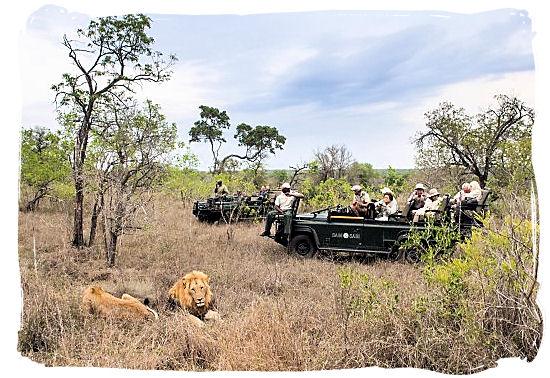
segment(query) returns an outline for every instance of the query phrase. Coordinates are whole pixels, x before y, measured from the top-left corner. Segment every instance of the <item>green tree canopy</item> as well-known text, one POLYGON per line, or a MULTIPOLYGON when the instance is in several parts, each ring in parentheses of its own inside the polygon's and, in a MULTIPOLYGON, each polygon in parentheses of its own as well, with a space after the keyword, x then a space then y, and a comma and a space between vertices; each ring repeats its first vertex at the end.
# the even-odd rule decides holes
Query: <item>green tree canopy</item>
POLYGON ((257 172, 263 160, 270 154, 275 154, 277 150, 282 150, 286 139, 284 136, 280 135, 276 127, 258 125, 260 126, 253 127, 243 122, 237 126, 234 137, 237 141, 238 145, 245 148, 244 154, 240 153, 233 153, 228 155, 221 159, 219 157, 219 151, 222 145, 226 140, 223 135, 223 131, 230 128, 229 117, 225 111, 221 111, 216 108, 201 105, 200 120, 196 121, 189 132, 191 138, 189 142, 206 142, 210 144, 213 160, 213 165, 212 170, 215 175, 226 170, 228 166, 233 166, 241 161, 247 162, 252 169, 257 172))
POLYGON ((190 129, 189 134, 191 138, 189 142, 208 142, 210 145, 213 158, 213 171, 218 173, 219 167, 219 151, 222 144, 226 142, 223 133, 224 129, 229 129, 230 125, 229 121, 230 119, 226 112, 213 107, 202 105, 199 106, 201 119, 195 122, 193 127, 190 129))
POLYGON ((26 184, 33 190, 34 194, 26 205, 26 210, 31 211, 36 209, 41 199, 50 192, 54 183, 58 181, 67 179, 70 173, 70 167, 66 152, 63 148, 61 139, 59 133, 53 133, 48 129, 40 127, 22 130, 21 145, 21 170, 20 175, 22 183, 26 184))

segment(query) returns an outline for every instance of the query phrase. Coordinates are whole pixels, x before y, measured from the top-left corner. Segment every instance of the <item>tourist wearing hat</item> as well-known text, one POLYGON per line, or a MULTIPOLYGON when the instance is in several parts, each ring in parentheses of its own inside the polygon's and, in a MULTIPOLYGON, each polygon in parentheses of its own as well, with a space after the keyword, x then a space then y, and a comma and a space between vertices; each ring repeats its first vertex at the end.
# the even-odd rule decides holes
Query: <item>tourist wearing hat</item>
POLYGON ((229 194, 229 192, 227 186, 223 184, 222 180, 220 178, 217 182, 214 190, 215 196, 219 197, 222 196, 229 194))
POLYGON ((388 220, 389 216, 397 212, 397 202, 394 197, 393 192, 388 188, 386 187, 381 190, 383 196, 382 200, 375 202, 375 208, 377 212, 376 220, 388 220))
POLYGON ((413 218, 413 222, 417 222, 423 217, 428 217, 433 216, 434 212, 432 211, 438 210, 440 206, 441 202, 440 194, 437 189, 433 188, 429 190, 427 198, 425 204, 421 209, 413 210, 414 217, 413 218))
POLYGON ((367 192, 360 190, 362 189, 360 185, 354 185, 351 189, 354 193, 354 198, 350 206, 351 210, 358 216, 365 216, 367 213, 368 205, 371 203, 369 194, 367 192))
POLYGON ((289 235, 290 230, 292 215, 292 207, 294 202, 296 198, 304 198, 303 194, 297 192, 291 191, 291 187, 289 183, 284 183, 281 187, 281 194, 277 196, 275 200, 274 209, 267 214, 266 219, 266 223, 264 232, 259 236, 270 236, 271 232, 271 227, 275 219, 276 215, 280 214, 284 214, 284 233, 289 235))
POLYGON ((410 205, 409 210, 411 211, 416 210, 421 208, 425 205, 426 199, 425 188, 422 183, 418 183, 415 187, 415 191, 411 194, 407 200, 407 203, 411 204, 410 205))

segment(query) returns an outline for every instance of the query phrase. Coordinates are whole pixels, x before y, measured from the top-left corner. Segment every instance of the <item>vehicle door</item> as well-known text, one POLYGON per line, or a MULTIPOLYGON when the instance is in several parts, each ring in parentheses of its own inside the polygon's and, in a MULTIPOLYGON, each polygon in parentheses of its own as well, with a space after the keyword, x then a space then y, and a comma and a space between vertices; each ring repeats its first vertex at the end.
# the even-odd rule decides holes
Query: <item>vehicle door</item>
POLYGON ((329 229, 330 243, 330 247, 337 249, 362 249, 361 235, 362 223, 361 221, 357 222, 339 221, 332 221, 329 229))
POLYGON ((373 250, 384 250, 384 235, 385 227, 388 227, 384 221, 379 221, 370 219, 366 219, 361 230, 361 238, 364 249, 373 250))

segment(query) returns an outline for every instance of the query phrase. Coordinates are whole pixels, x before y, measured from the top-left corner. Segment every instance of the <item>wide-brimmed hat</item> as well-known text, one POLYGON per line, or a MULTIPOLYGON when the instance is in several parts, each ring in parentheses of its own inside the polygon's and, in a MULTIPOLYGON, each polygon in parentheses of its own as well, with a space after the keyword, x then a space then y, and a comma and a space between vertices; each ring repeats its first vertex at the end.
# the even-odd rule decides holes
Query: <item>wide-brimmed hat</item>
POLYGON ((433 188, 429 190, 428 195, 429 198, 433 197, 437 195, 441 195, 440 194, 437 190, 438 189, 433 188))
POLYGON ((291 187, 289 183, 283 183, 281 187, 283 189, 290 189, 291 187))
POLYGON ((351 189, 352 191, 356 191, 361 190, 361 186, 359 185, 355 185, 351 187, 351 189))
POLYGON ((423 184, 421 183, 417 183, 415 187, 415 190, 420 189, 425 190, 425 188, 423 184))
POLYGON ((393 192, 387 187, 383 187, 385 188, 381 189, 381 193, 384 194, 388 193, 393 195, 393 192))

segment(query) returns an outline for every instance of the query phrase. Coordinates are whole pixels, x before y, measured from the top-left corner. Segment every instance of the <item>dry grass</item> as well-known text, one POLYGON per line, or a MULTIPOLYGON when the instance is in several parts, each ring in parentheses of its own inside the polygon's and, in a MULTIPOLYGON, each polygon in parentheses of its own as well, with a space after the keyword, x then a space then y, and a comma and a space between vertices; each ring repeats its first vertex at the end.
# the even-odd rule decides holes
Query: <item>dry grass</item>
POLYGON ((349 258, 336 262, 326 258, 300 260, 288 255, 285 249, 268 239, 259 237, 263 225, 243 224, 229 226, 201 224, 192 217, 190 208, 177 201, 163 200, 142 215, 147 228, 122 236, 115 268, 107 268, 99 239, 94 247, 80 251, 70 248, 71 217, 67 212, 21 213, 19 219, 19 251, 24 301, 23 322, 19 337, 19 351, 30 359, 51 366, 98 366, 137 369, 186 370, 276 370, 281 371, 353 368, 370 366, 395 367, 410 366, 451 373, 467 373, 477 366, 490 366, 501 356, 487 349, 482 341, 470 340, 466 329, 440 328, 446 324, 429 314, 419 314, 413 310, 416 299, 430 294, 419 267, 379 260, 364 263, 349 258), (168 311, 166 292, 175 281, 190 270, 202 270, 211 277, 211 284, 223 322, 197 329, 185 322, 182 313, 168 311), (104 319, 80 313, 81 294, 90 283, 99 284, 114 294, 128 293, 140 298, 149 297, 160 318, 157 322, 128 323, 114 319, 104 319), (366 314, 354 316, 348 310, 349 293, 341 287, 338 271, 343 268, 354 270, 390 284, 379 295, 380 301, 366 314), (37 269, 35 274, 33 256, 33 235, 36 241, 37 269), (393 307, 386 305, 395 295, 399 296, 393 307))

